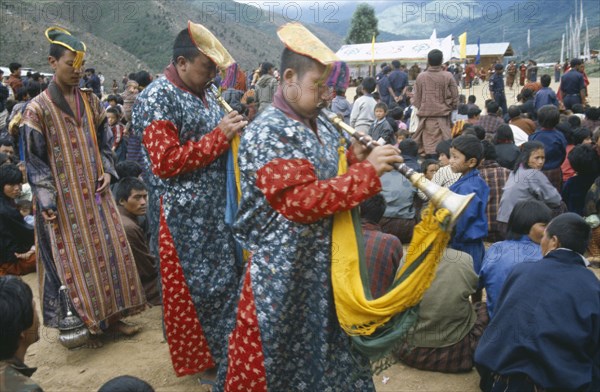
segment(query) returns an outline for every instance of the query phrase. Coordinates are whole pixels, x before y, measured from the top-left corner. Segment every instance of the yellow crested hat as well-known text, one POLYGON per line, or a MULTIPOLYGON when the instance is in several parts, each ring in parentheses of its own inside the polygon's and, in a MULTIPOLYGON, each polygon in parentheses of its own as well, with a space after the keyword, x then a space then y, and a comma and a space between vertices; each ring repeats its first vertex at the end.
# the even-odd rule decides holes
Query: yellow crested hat
POLYGON ((73 68, 79 68, 83 65, 83 61, 86 50, 86 47, 84 43, 75 37, 71 35, 71 33, 65 29, 55 26, 49 28, 45 31, 45 35, 49 42, 60 45, 74 52, 75 52, 76 56, 73 63, 73 68))
POLYGON ((324 65, 330 65, 340 60, 337 55, 309 30, 301 24, 296 22, 292 22, 284 25, 279 28, 277 32, 278 36, 284 45, 290 50, 298 54, 309 57, 324 65))
POLYGON ((233 58, 227 50, 213 34, 207 28, 200 24, 188 21, 188 31, 192 40, 196 46, 198 50, 208 57, 221 69, 225 69, 235 62, 233 58))

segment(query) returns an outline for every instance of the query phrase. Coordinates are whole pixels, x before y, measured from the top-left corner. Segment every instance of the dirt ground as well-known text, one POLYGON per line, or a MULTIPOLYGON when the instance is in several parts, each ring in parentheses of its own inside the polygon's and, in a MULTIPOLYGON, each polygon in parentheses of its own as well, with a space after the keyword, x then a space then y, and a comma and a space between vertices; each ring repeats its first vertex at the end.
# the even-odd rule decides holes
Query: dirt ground
MULTIPOLYGON (((110 337, 104 347, 96 350, 89 349, 67 350, 58 343, 56 330, 41 327, 41 340, 29 348, 25 360, 26 364, 39 368, 32 378, 46 391, 95 391, 105 382, 114 377, 126 374, 136 376, 147 381, 159 392, 192 391, 205 391, 204 387, 199 384, 198 377, 192 376, 177 378, 173 372, 167 346, 162 334, 160 308, 154 307, 128 320, 143 327, 142 332, 132 338, 110 337)), ((397 364, 374 378, 377 391, 386 392, 415 391, 479 391, 477 371, 454 375, 420 371, 397 364)), ((590 86, 590 105, 600 106, 600 78, 592 78, 590 86)), ((39 308, 37 274, 31 274, 23 278, 33 288, 39 308)), ((474 92, 478 98, 477 103, 482 105, 487 96, 481 86, 476 86, 474 92)), ((347 95, 350 99, 355 93, 350 90, 347 95)), ((507 94, 509 103, 512 103, 509 90, 507 94)), ((600 269, 593 270, 600 278, 600 269)), ((469 95, 468 91, 462 93, 469 95)))

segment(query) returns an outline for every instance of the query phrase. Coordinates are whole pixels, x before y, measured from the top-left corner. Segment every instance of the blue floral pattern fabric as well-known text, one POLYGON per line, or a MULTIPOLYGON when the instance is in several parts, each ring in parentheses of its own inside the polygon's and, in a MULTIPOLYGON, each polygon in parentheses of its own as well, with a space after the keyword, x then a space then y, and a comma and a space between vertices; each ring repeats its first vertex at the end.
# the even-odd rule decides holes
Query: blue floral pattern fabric
MULTIPOLYGON (((226 338, 234 323, 237 292, 242 270, 238 267, 234 256, 235 242, 231 228, 225 222, 226 178, 227 153, 222 154, 207 166, 195 169, 185 170, 180 174, 168 178, 160 177, 152 173, 152 164, 146 147, 143 152, 144 180, 149 188, 149 200, 148 217, 151 230, 151 250, 158 255, 158 234, 161 197, 163 204, 163 211, 201 324, 216 363, 221 360, 226 347, 226 338)), ((132 118, 133 134, 142 139, 153 129, 150 125, 163 121, 172 123, 178 132, 179 143, 182 147, 188 141, 196 142, 216 128, 223 115, 221 108, 212 96, 201 98, 179 87, 167 78, 163 77, 155 81, 139 94, 133 109, 132 118)))
MULTIPOLYGON (((267 389, 274 391, 340 391, 345 390, 374 391, 368 359, 352 351, 350 340, 338 324, 332 290, 331 275, 331 263, 335 261, 335 245, 332 257, 332 217, 323 218, 311 224, 298 223, 287 219, 274 210, 256 185, 256 172, 277 158, 286 160, 295 159, 308 160, 313 166, 319 181, 336 177, 338 172, 338 147, 340 143, 340 134, 328 121, 318 118, 318 133, 298 122, 289 118, 279 109, 270 106, 248 127, 242 137, 239 153, 241 175, 242 197, 234 229, 237 238, 244 248, 251 251, 250 276, 263 350, 267 389)), ((223 386, 225 373, 221 368, 218 375, 217 389, 223 386)))

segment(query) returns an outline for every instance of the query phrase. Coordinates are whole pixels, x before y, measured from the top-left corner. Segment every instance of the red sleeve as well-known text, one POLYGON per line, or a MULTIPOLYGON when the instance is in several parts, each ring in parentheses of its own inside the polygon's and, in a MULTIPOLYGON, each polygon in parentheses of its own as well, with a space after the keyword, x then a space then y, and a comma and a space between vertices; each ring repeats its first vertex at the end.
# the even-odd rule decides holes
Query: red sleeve
POLYGON ((311 223, 340 211, 348 210, 357 206, 365 200, 381 191, 381 183, 373 166, 367 161, 352 165, 346 174, 326 180, 318 180, 313 165, 306 159, 275 159, 257 171, 256 185, 261 190, 272 207, 286 218, 295 222, 304 223, 311 223))
POLYGON ((348 149, 346 152, 346 159, 347 161, 349 166, 359 162, 352 148, 348 148, 348 149))
POLYGON ((197 142, 189 141, 181 146, 178 135, 178 130, 172 122, 164 120, 153 121, 144 131, 143 142, 148 152, 152 165, 152 172, 163 179, 183 174, 208 165, 212 162, 229 148, 229 143, 225 135, 218 127, 204 136, 197 142))

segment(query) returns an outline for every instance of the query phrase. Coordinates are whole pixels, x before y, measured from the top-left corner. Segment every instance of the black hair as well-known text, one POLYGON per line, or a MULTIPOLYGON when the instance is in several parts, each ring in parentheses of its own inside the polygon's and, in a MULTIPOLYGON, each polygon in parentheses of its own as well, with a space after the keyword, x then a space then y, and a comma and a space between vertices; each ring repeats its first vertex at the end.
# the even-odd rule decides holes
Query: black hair
POLYGON ((38 82, 34 81, 30 81, 27 86, 27 92, 29 96, 30 99, 34 98, 42 92, 42 85, 38 82))
POLYGON ((89 72, 93 74, 95 74, 95 69, 93 68, 89 68, 85 69, 85 72, 89 72))
POLYGON ((398 147, 401 151, 401 153, 404 157, 404 155, 412 157, 416 157, 418 154, 418 145, 415 140, 408 138, 403 140, 399 143, 398 147))
MULTIPOLYGON (((281 62, 280 71, 282 76, 286 69, 293 69, 298 76, 299 80, 303 77, 305 73, 314 68, 318 63, 314 60, 306 56, 304 56, 294 52, 287 48, 284 48, 281 57, 281 62)), ((264 68, 265 63, 263 63, 264 68)), ((262 67, 261 70, 262 73, 262 67)))
POLYGON ((422 173, 426 173, 427 170, 430 165, 438 165, 439 167, 439 161, 429 158, 422 161, 421 166, 422 173))
POLYGON ((469 109, 468 105, 464 104, 460 104, 459 106, 458 104, 458 114, 463 115, 468 115, 469 109))
POLYGON ((486 133, 485 128, 479 125, 472 126, 475 133, 475 135, 480 141, 485 139, 486 133))
POLYGON ((106 109, 106 113, 110 113, 115 114, 118 118, 120 114, 120 113, 118 109, 113 107, 110 107, 106 109))
POLYGON ((134 72, 130 73, 128 75, 128 80, 135 80, 136 73, 134 72))
POLYGON ((510 119, 516 118, 520 116, 522 112, 521 111, 520 107, 516 105, 511 105, 508 109, 508 115, 510 119))
POLYGON ((534 141, 530 141, 523 143, 520 147, 521 151, 515 163, 513 171, 516 173, 518 169, 522 166, 526 169, 530 168, 528 163, 531 155, 534 151, 540 150, 544 150, 544 144, 540 142, 534 141))
POLYGON ((546 74, 545 74, 541 76, 540 81, 542 86, 545 87, 549 87, 551 82, 551 78, 550 75, 546 74))
POLYGON ((528 88, 524 88, 521 94, 523 99, 526 101, 533 97, 534 95, 533 90, 532 90, 528 88))
POLYGON ((586 110, 585 114, 586 118, 590 120, 595 121, 599 119, 600 117, 600 108, 596 107, 590 107, 586 110))
POLYGON ((439 66, 442 64, 443 60, 443 52, 437 49, 433 49, 435 50, 431 50, 428 54, 428 64, 432 66, 439 66))
POLYGON ((388 111, 388 116, 397 121, 401 121, 403 118, 404 116, 404 112, 401 106, 395 106, 388 111))
POLYGON ((558 239, 560 247, 569 249, 581 254, 583 254, 587 248, 589 242, 591 230, 590 226, 585 221, 582 217, 575 213, 568 212, 560 215, 553 219, 546 228, 546 234, 549 238, 556 236, 558 239))
POLYGON ((110 95, 106 98, 107 103, 108 102, 110 102, 111 100, 115 100, 113 101, 117 102, 117 96, 113 94, 112 94, 110 95))
POLYGON ((546 204, 537 200, 529 199, 531 200, 526 200, 520 201, 514 206, 509 218, 507 226, 506 240, 518 240, 524 235, 528 235, 532 227, 537 223, 547 224, 552 218, 552 212, 546 204))
POLYGON ((274 68, 274 66, 272 63, 268 62, 263 62, 261 65, 261 67, 259 73, 260 76, 267 74, 270 70, 274 68))
POLYGON ((483 148, 483 156, 485 161, 495 161, 497 158, 495 147, 491 142, 487 140, 482 140, 484 141, 481 141, 483 148))
POLYGON ((492 100, 488 102, 487 101, 486 106, 487 114, 497 114, 500 107, 499 106, 494 100, 492 100))
POLYGON ((19 346, 20 335, 33 325, 34 318, 33 295, 31 288, 19 277, 10 275, 0 276, 0 314, 3 314, 0 318, 0 360, 4 360, 11 359, 15 354, 19 346))
POLYGON ((23 66, 21 64, 13 61, 11 64, 10 62, 8 69, 9 67, 10 72, 12 73, 23 66))
POLYGON ((152 79, 151 74, 144 70, 141 70, 135 74, 135 80, 141 88, 142 87, 146 87, 151 83, 152 79))
POLYGON ((383 109, 387 114, 388 106, 384 102, 379 102, 375 105, 374 109, 383 109))
POLYGON ((578 104, 573 104, 571 110, 574 114, 583 114, 585 111, 585 107, 582 105, 584 104, 576 103, 578 104))
POLYGON ((139 177, 143 173, 143 169, 141 165, 135 161, 127 160, 116 163, 115 169, 119 178, 130 177, 139 177))
POLYGON ((600 159, 595 149, 592 145, 583 144, 579 144, 572 149, 568 155, 567 159, 568 159, 573 169, 579 175, 597 175, 600 165, 600 159))
POLYGON ((15 95, 16 100, 19 101, 24 101, 27 96, 28 96, 28 92, 27 87, 22 87, 18 89, 15 95))
POLYGON ((585 139, 590 138, 592 137, 592 133, 588 128, 582 127, 580 127, 573 130, 571 136, 571 140, 573 145, 578 145, 583 143, 585 139))
POLYGON ((112 379, 103 384, 97 392, 154 392, 154 388, 147 382, 136 377, 127 375, 122 375, 124 376, 119 376, 112 379))
POLYGON ((575 115, 572 115, 567 118, 567 122, 571 125, 572 128, 576 128, 581 126, 581 119, 579 116, 575 115))
POLYGON ((4 195, 2 191, 5 185, 12 185, 21 184, 23 181, 23 174, 15 164, 11 163, 9 164, 5 164, 0 167, 0 195, 4 195))
POLYGON ((464 94, 460 94, 459 97, 459 104, 465 104, 466 102, 466 96, 464 94))
POLYGON ((126 200, 130 197, 133 190, 143 191, 147 191, 147 188, 143 181, 136 177, 123 177, 116 185, 114 197, 118 204, 121 200, 126 200))
MULTIPOLYGON (((172 62, 176 64, 178 57, 184 57, 188 61, 193 61, 200 53, 196 45, 191 38, 187 27, 179 32, 175 39, 173 46, 172 62)), ((130 80, 136 77, 132 78, 130 73, 130 80)))
POLYGON ((481 110, 479 108, 475 107, 471 107, 470 109, 469 107, 467 114, 469 119, 472 119, 480 115, 481 114, 481 110))
POLYGON ((379 193, 367 199, 361 203, 359 207, 361 220, 362 219, 368 222, 376 224, 382 219, 386 209, 387 205, 386 201, 383 195, 379 193))
POLYGON ((505 124, 498 127, 494 136, 493 141, 494 144, 514 144, 514 135, 510 126, 505 124))
POLYGON ((537 114, 538 118, 538 122, 543 129, 554 129, 559 122, 560 117, 560 113, 557 107, 553 105, 544 105, 539 109, 537 114))
POLYGON ((7 137, 4 137, 0 138, 0 146, 9 146, 14 148, 13 142, 9 139, 7 137))
POLYGON ((376 86, 376 82, 374 78, 372 77, 367 77, 363 80, 362 84, 363 88, 363 92, 370 94, 375 90, 376 86))
POLYGON ((440 142, 439 142, 436 147, 436 153, 439 155, 443 154, 447 157, 449 158, 450 156, 450 149, 452 141, 450 140, 444 140, 440 142))
POLYGON ((480 140, 477 137, 469 135, 464 135, 453 139, 451 147, 457 150, 465 156, 465 161, 473 158, 477 161, 475 167, 477 167, 483 157, 483 147, 480 140))
POLYGON ((385 139, 387 144, 392 144, 392 145, 396 143, 395 133, 398 131, 398 125, 396 121, 387 114, 386 113, 385 119, 390 125, 394 133, 385 139))
POLYGON ((468 100, 468 102, 474 104, 476 101, 476 96, 474 95, 469 95, 468 100))
POLYGON ((397 60, 393 60, 391 64, 392 64, 392 66, 396 69, 400 69, 401 65, 400 61, 397 60))

